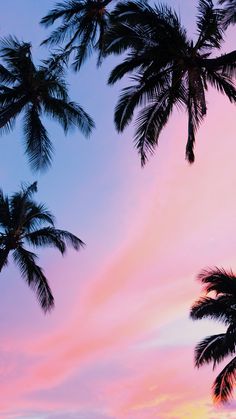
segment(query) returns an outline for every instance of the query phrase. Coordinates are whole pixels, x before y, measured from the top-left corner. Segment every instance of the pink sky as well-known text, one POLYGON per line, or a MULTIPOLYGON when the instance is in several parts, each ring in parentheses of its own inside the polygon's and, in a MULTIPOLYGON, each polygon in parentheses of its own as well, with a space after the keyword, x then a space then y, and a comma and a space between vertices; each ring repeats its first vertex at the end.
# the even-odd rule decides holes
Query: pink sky
MULTIPOLYGON (((105 84, 111 65, 106 62, 101 70, 97 95, 91 95, 98 81, 94 62, 90 61, 79 76, 71 77, 74 95, 80 92, 81 102, 97 121, 98 129, 89 142, 77 141, 75 134, 66 140, 59 138, 53 168, 45 175, 39 178, 39 198, 47 204, 57 217, 59 227, 71 230, 87 243, 86 249, 77 254, 70 250, 64 259, 53 250, 41 252, 40 256, 56 299, 56 309, 47 317, 41 313, 34 296, 20 279, 16 269, 11 267, 3 273, 0 288, 2 299, 0 318, 2 334, 0 345, 0 419, 235 419, 235 401, 226 407, 213 406, 211 398, 211 385, 217 372, 207 368, 196 371, 193 365, 193 347, 200 339, 219 330, 219 326, 209 322, 192 323, 188 318, 189 308, 201 291, 195 277, 203 267, 214 266, 236 269, 235 251, 236 247, 236 176, 235 163, 236 149, 235 108, 218 94, 210 91, 208 95, 208 116, 197 136, 195 165, 189 166, 183 158, 186 138, 186 114, 175 113, 162 135, 157 153, 142 171, 131 140, 133 131, 131 127, 122 137, 117 135, 112 124, 112 112, 117 96, 118 89, 107 88, 105 84)), ((44 35, 42 28, 34 32, 34 27, 40 18, 53 5, 52 1, 44 0, 34 8, 31 0, 19 3, 15 0, 4 3, 2 37, 9 32, 26 39, 32 36, 36 47, 44 35), (23 17, 14 21, 9 11, 13 9, 23 17)), ((3 139, 1 163, 2 186, 5 192, 15 191, 21 180, 35 179, 28 169, 20 146, 16 145, 16 132, 3 139), (11 153, 19 166, 17 172, 7 164, 11 153)), ((183 16, 183 22, 190 28, 195 10, 193 1, 188 19, 189 0, 172 2, 183 16)), ((235 31, 230 30, 226 48, 232 48, 235 31)), ((53 127, 55 135, 64 136, 53 127)))

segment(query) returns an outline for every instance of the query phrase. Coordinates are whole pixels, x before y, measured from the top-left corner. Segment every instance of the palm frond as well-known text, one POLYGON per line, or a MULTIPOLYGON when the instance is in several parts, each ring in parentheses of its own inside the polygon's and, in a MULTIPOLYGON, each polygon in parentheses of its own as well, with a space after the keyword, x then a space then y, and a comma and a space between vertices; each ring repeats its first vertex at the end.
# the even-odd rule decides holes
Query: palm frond
POLYGON ((38 181, 36 181, 31 184, 26 183, 22 183, 21 186, 21 194, 24 199, 28 199, 32 197, 32 195, 38 191, 37 182, 38 181))
POLYGON ((85 137, 87 137, 91 134, 92 130, 95 126, 95 124, 91 117, 88 114, 82 107, 74 102, 64 102, 63 106, 64 106, 65 115, 66 115, 68 122, 68 128, 72 129, 74 127, 78 127, 81 131, 85 137))
POLYGON ((21 184, 21 190, 17 192, 12 195, 9 202, 10 212, 11 224, 10 226, 11 230, 17 230, 22 228, 26 218, 28 212, 33 204, 32 195, 37 192, 37 181, 32 184, 21 184))
POLYGON ((228 53, 226 53, 214 58, 209 58, 201 59, 200 61, 201 65, 207 69, 212 70, 220 70, 227 75, 230 75, 230 73, 227 73, 231 71, 231 74, 234 74, 236 63, 236 50, 235 50, 228 53))
POLYGON ((40 23, 46 27, 47 27, 53 24, 56 20, 61 18, 65 21, 70 21, 72 17, 76 14, 80 13, 84 8, 84 1, 73 0, 69 0, 71 1, 57 3, 54 9, 50 10, 49 13, 42 18, 40 23))
POLYGON ((169 86, 170 82, 170 69, 168 68, 158 72, 158 68, 156 68, 156 72, 149 71, 151 66, 146 71, 142 71, 137 75, 131 77, 131 80, 134 80, 137 84, 132 85, 123 89, 120 96, 119 100, 115 109, 115 118, 114 118, 117 130, 121 133, 124 129, 131 121, 135 108, 142 105, 146 105, 150 102, 161 102, 165 101, 167 92, 170 92, 169 86))
POLYGON ((148 154, 153 154, 155 149, 158 144, 158 139, 161 131, 164 127, 171 113, 173 105, 172 103, 167 104, 157 101, 155 103, 148 106, 140 111, 137 118, 136 123, 137 127, 134 141, 139 153, 141 157, 141 164, 142 166, 146 163, 148 154))
POLYGON ((43 68, 42 69, 42 73, 45 73, 41 76, 44 78, 44 89, 42 92, 41 96, 41 100, 42 102, 46 99, 51 97, 54 98, 60 99, 65 101, 69 101, 68 88, 68 86, 64 78, 63 78, 57 73, 58 67, 57 67, 53 69, 49 67, 46 71, 45 67, 43 68))
POLYGON ((223 10, 223 23, 224 29, 227 29, 229 25, 233 25, 236 24, 236 0, 219 0, 219 4, 221 4, 225 6, 223 10))
POLYGON ((46 130, 40 119, 38 108, 37 110, 35 106, 31 106, 26 110, 24 118, 24 131, 26 142, 26 148, 25 152, 28 156, 31 167, 34 171, 44 170, 50 166, 52 158, 53 151, 53 147, 46 130))
POLYGON ((236 278, 232 271, 227 271, 221 268, 216 268, 212 269, 206 269, 201 272, 197 277, 199 281, 201 281, 204 286, 204 290, 208 293, 214 291, 217 295, 222 294, 231 296, 236 297, 236 278))
POLYGON ((64 132, 67 133, 69 128, 70 128, 70 121, 68 118, 68 116, 64 106, 65 102, 64 100, 48 96, 44 98, 43 97, 43 102, 44 110, 47 116, 51 117, 52 119, 57 121, 63 128, 64 132))
POLYGON ((73 33, 73 29, 77 26, 77 18, 76 18, 72 21, 64 23, 54 30, 50 35, 50 36, 41 42, 41 45, 46 45, 50 47, 57 45, 55 46, 57 46, 70 39, 73 33))
POLYGON ((5 229, 9 229, 11 225, 11 215, 10 210, 8 197, 6 196, 4 196, 3 192, 0 188, 0 226, 4 228, 5 229))
POLYGON ((193 69, 188 71, 188 98, 187 102, 188 120, 188 138, 186 148, 186 158, 189 163, 193 163, 195 159, 194 153, 195 137, 196 132, 204 118, 207 110, 206 105, 204 83, 201 75, 197 69, 193 69))
POLYGON ((8 248, 0 248, 0 272, 2 271, 3 267, 4 267, 8 264, 8 260, 9 250, 8 248))
POLYGON ((111 72, 109 76, 108 83, 112 85, 122 78, 127 74, 136 70, 143 64, 143 58, 137 55, 136 57, 134 54, 130 54, 125 58, 123 62, 117 65, 111 72))
POLYGON ((145 1, 129 2, 119 2, 110 17, 110 24, 107 32, 105 36, 105 42, 106 46, 105 51, 108 53, 120 53, 123 51, 133 47, 137 48, 138 44, 147 45, 155 42, 156 46, 160 43, 168 48, 172 49, 175 44, 176 50, 179 46, 183 47, 186 43, 186 32, 182 27, 178 16, 172 8, 162 4, 152 7, 145 1), (125 35, 129 33, 128 37, 125 35))
MULTIPOLYGON (((102 61, 105 56, 105 36, 107 29, 108 31, 109 23, 109 15, 106 11, 99 22, 99 35, 98 40, 95 46, 95 48, 98 52, 97 66, 99 67, 102 63, 102 61)), ((109 0, 111 1, 113 0, 109 0)))
POLYGON ((232 395, 233 389, 234 383, 235 385, 236 375, 236 357, 234 357, 223 369, 220 373, 216 378, 213 385, 212 389, 215 402, 225 403, 228 402, 232 395))
POLYGON ((136 120, 137 129, 135 135, 135 144, 141 157, 141 162, 142 166, 146 163, 148 154, 153 154, 158 142, 159 135, 166 124, 172 112, 174 105, 182 106, 184 103, 185 89, 180 80, 177 75, 172 81, 170 85, 168 81, 164 84, 158 93, 151 98, 148 98, 150 104, 140 111, 136 120))
POLYGON ((13 85, 13 87, 10 87, 2 84, 0 87, 0 110, 2 110, 6 108, 10 105, 10 106, 22 101, 25 98, 26 103, 27 102, 25 92, 21 85, 13 85))
POLYGON ((55 229, 55 231, 58 236, 62 240, 66 243, 66 245, 71 247, 75 249, 77 251, 81 249, 81 248, 85 246, 85 244, 83 241, 73 234, 67 231, 58 229, 55 229))
POLYGON ((29 206, 25 215, 24 221, 22 226, 27 233, 34 231, 41 226, 46 223, 52 225, 50 226, 54 226, 55 218, 52 214, 46 207, 43 203, 39 204, 32 201, 31 201, 29 206))
POLYGON ((63 69, 68 66, 68 63, 70 55, 74 48, 70 48, 72 49, 66 51, 62 48, 57 48, 59 49, 54 50, 51 54, 47 59, 42 61, 45 67, 46 67, 48 72, 52 72, 60 75, 60 76, 64 74, 65 70, 63 69))
POLYGON ((51 227, 46 227, 39 230, 26 234, 24 237, 28 243, 33 245, 37 247, 38 246, 48 246, 57 248, 63 255, 66 250, 66 246, 69 245, 73 247, 77 252, 85 244, 77 237, 71 233, 51 227))
MULTIPOLYGON (((9 105, 0 108, 0 134, 3 130, 3 132, 8 132, 8 131, 13 129, 14 123, 17 116, 21 113, 25 106, 27 102, 27 98, 23 96, 23 98, 15 102, 13 102, 9 105)), ((0 94, 0 102, 1 100, 1 92, 0 94)))
POLYGON ((28 251, 21 246, 13 252, 13 257, 21 272, 22 277, 24 278, 31 289, 36 292, 37 298, 41 307, 45 313, 51 310, 54 306, 54 299, 46 277, 45 276, 42 270, 36 263, 37 256, 33 253, 28 251))
POLYGON ((215 298, 207 297, 203 297, 196 301, 191 308, 190 317, 194 320, 200 320, 204 318, 207 318, 222 322, 227 325, 231 324, 232 320, 234 323, 236 319, 236 300, 234 296, 226 295, 221 295, 215 298))
POLYGON ((116 127, 118 132, 122 132, 125 128, 131 121, 133 116, 134 111, 136 107, 146 103, 150 99, 154 97, 158 92, 158 85, 156 85, 155 81, 151 79, 146 81, 140 78, 138 84, 128 87, 124 88, 122 91, 115 109, 115 114, 114 119, 116 127))
MULTIPOLYGON (((95 44, 93 43, 93 39, 96 33, 96 24, 93 22, 89 22, 85 27, 81 35, 82 35, 80 41, 79 39, 79 44, 76 45, 76 54, 73 61, 72 67, 75 71, 79 71, 82 65, 85 61, 86 59, 90 57, 93 51, 95 44)), ((66 47, 70 47, 70 46, 79 33, 83 30, 80 26, 80 31, 77 31, 71 41, 66 47)))
POLYGON ((25 234, 24 238, 27 242, 27 243, 36 247, 53 247, 58 249, 61 253, 62 254, 64 254, 66 247, 64 242, 57 233, 56 229, 52 227, 47 227, 25 234))
POLYGON ((197 24, 199 35, 195 48, 197 49, 206 48, 206 49, 210 48, 220 48, 223 40, 223 33, 222 23, 223 15, 222 10, 215 8, 212 0, 199 0, 197 24))
POLYGON ((17 80, 17 79, 16 75, 15 75, 5 67, 2 65, 0 65, 0 82, 5 84, 8 85, 14 84, 17 80))
POLYGON ((195 351, 195 366, 199 368, 204 364, 208 364, 212 362, 213 364, 213 370, 216 365, 220 363, 224 358, 235 353, 235 346, 236 342, 235 338, 231 335, 229 339, 226 333, 209 336, 204 339, 196 346, 195 351))
POLYGON ((5 63, 7 64, 9 70, 19 75, 19 71, 23 72, 27 70, 30 71, 34 71, 35 69, 31 56, 31 44, 26 42, 19 41, 15 36, 9 36, 0 40, 0 55, 5 63))
MULTIPOLYGON (((231 103, 235 103, 236 101, 236 89, 234 84, 230 77, 225 75, 224 73, 219 74, 217 71, 210 70, 206 70, 206 76, 209 83, 219 91, 227 96, 231 103)), ((235 69, 236 71, 236 67, 235 65, 235 69)))

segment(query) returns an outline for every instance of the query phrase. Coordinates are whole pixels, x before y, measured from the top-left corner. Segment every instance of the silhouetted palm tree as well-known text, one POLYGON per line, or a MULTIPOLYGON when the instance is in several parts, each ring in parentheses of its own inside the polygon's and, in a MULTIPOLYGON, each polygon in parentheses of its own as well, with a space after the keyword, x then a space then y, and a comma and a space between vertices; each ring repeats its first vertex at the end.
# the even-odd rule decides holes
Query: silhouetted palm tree
MULTIPOLYGON (((229 355, 236 355, 236 280, 236 276, 231 272, 226 272, 224 269, 217 269, 203 271, 198 278, 204 285, 205 296, 196 301, 191 310, 190 315, 193 320, 197 320, 205 318, 209 318, 223 323, 228 327, 225 333, 209 336, 202 340, 195 348, 195 366, 199 368, 204 364, 213 363, 213 368, 229 355)), ((233 388, 236 378, 236 356, 227 364, 216 378, 213 387, 213 392, 214 400, 218 402, 227 402, 232 394, 233 388)))
POLYGON ((223 41, 222 16, 222 11, 214 8, 211 0, 199 0, 197 23, 198 36, 196 42, 188 39, 186 31, 181 25, 177 14, 170 8, 166 6, 149 6, 145 1, 136 3, 130 1, 119 3, 111 14, 110 24, 105 36, 105 54, 120 54, 127 51, 127 57, 114 68, 110 75, 108 83, 113 84, 129 73, 132 85, 123 89, 115 110, 115 124, 118 131, 122 132, 131 121, 136 108, 142 107, 136 120, 135 144, 141 156, 142 165, 146 162, 148 153, 153 153, 158 143, 159 135, 169 119, 174 107, 184 109, 188 115, 188 137, 186 149, 186 158, 191 164, 194 160, 194 149, 195 134, 207 111, 205 94, 209 84, 228 97, 231 102, 236 102, 236 90, 233 83, 233 77, 236 65, 236 53, 229 54, 215 58, 209 58, 212 52, 219 50, 223 41))
POLYGON ((56 20, 61 19, 62 23, 58 28, 53 31, 49 37, 41 44, 46 44, 52 46, 65 45, 58 56, 67 57, 73 52, 75 53, 74 58, 73 67, 77 72, 86 59, 86 58, 90 56, 95 48, 98 52, 98 64, 100 64, 103 46, 103 38, 108 24, 109 14, 107 7, 113 0, 71 0, 62 2, 56 4, 54 9, 53 9, 41 20, 41 24, 47 27, 53 24, 56 20))
POLYGON ((58 249, 63 254, 65 253, 67 244, 71 246, 78 251, 84 243, 79 238, 67 231, 56 229, 54 226, 54 217, 43 204, 37 203, 32 199, 32 195, 37 191, 37 184, 36 182, 29 186, 22 186, 21 190, 10 197, 4 195, 0 189, 0 272, 7 264, 10 253, 12 253, 13 259, 16 264, 19 268, 22 276, 30 287, 35 291, 39 302, 44 312, 52 309, 54 305, 54 299, 52 293, 42 269, 38 266, 36 262, 38 258, 36 254, 28 250, 25 246, 41 247, 50 246, 58 249))
POLYGON ((219 0, 219 4, 223 5, 224 7, 224 14, 223 23, 225 28, 226 28, 231 24, 236 24, 236 0, 219 0))
POLYGON ((24 112, 23 124, 25 143, 25 151, 28 156, 32 168, 38 170, 47 168, 51 163, 53 148, 46 129, 41 120, 43 115, 47 116, 60 123, 63 128, 65 133, 70 129, 74 127, 78 127, 86 137, 90 134, 94 124, 92 120, 86 112, 77 103, 70 101, 68 93, 68 88, 64 79, 62 66, 57 65, 52 67, 45 61, 44 65, 37 67, 33 64, 31 53, 31 45, 28 43, 20 42, 16 38, 10 37, 1 41, 0 46, 0 55, 5 65, 0 65, 0 131, 12 129, 16 118, 20 113, 24 112))

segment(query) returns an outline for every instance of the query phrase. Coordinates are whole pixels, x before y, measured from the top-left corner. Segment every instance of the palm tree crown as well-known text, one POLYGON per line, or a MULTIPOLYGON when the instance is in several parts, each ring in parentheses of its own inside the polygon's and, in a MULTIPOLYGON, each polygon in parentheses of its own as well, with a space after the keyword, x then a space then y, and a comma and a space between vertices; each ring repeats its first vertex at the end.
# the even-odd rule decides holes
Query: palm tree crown
MULTIPOLYGON (((226 272, 224 269, 217 269, 210 270, 205 270, 197 277, 204 285, 205 296, 196 301, 191 310, 190 315, 193 320, 197 320, 205 318, 209 318, 223 323, 228 327, 225 333, 209 336, 202 340, 195 348, 195 366, 199 368, 204 364, 213 363, 213 368, 228 356, 236 354, 236 276, 231 272, 226 272), (208 293, 213 293, 213 296, 209 296, 208 293)), ((236 355, 232 360, 226 365, 216 378, 213 385, 213 397, 216 402, 227 402, 232 394, 233 388, 236 378, 236 355)))
POLYGON ((53 46, 62 44, 64 47, 58 56, 67 57, 74 51, 74 58, 73 67, 75 71, 78 71, 86 59, 90 56, 94 49, 99 51, 98 60, 98 64, 100 63, 103 49, 103 37, 108 25, 109 14, 107 7, 111 2, 113 0, 70 0, 62 2, 56 4, 54 9, 53 9, 41 20, 41 24, 47 27, 53 24, 56 20, 61 19, 62 24, 56 28, 46 40, 44 40, 42 44, 53 46))
POLYGON ((236 24, 236 0, 219 0, 219 4, 223 5, 224 7, 224 14, 223 23, 225 28, 226 28, 231 24, 236 24))
POLYGON ((151 7, 144 1, 135 3, 131 1, 119 3, 111 14, 111 23, 105 36, 105 54, 120 54, 127 51, 126 59, 114 68, 109 77, 108 83, 113 84, 129 73, 132 85, 123 89, 115 110, 115 125, 120 133, 131 122, 135 109, 141 106, 136 122, 135 144, 141 156, 141 164, 145 163, 149 153, 153 153, 158 143, 158 138, 175 107, 185 109, 188 115, 188 137, 186 149, 186 158, 191 164, 194 160, 194 150, 195 134, 207 111, 205 93, 209 84, 227 96, 231 102, 236 102, 236 91, 232 78, 235 73, 236 54, 230 54, 216 58, 209 58, 212 52, 219 49, 223 41, 222 10, 214 8, 211 0, 199 0, 197 23, 197 30, 198 34, 196 42, 188 39, 186 31, 181 25, 177 14, 170 8, 162 5, 151 7))
POLYGON ((13 260, 19 268, 22 276, 30 287, 35 291, 39 302, 44 312, 52 309, 54 305, 54 299, 46 277, 45 276, 42 269, 37 264, 37 255, 26 248, 25 246, 42 247, 49 246, 57 248, 63 256, 65 252, 68 244, 78 251, 84 244, 79 238, 67 231, 56 229, 54 225, 54 217, 43 204, 37 203, 33 200, 32 196, 37 190, 37 184, 36 182, 29 186, 22 186, 21 190, 10 197, 4 195, 0 189, 0 272, 8 263, 9 256, 12 252, 13 260))
POLYGON ((91 133, 94 123, 87 113, 77 104, 69 100, 68 89, 63 76, 63 68, 59 65, 51 65, 46 61, 41 66, 37 67, 33 64, 31 53, 31 47, 29 43, 21 42, 15 38, 10 37, 1 41, 0 46, 0 52, 4 65, 0 65, 0 131, 12 129, 16 118, 20 114, 24 112, 23 126, 25 142, 25 151, 28 156, 32 169, 38 170, 47 168, 51 163, 53 148, 46 129, 41 120, 42 115, 48 116, 60 123, 65 132, 74 127, 78 127, 86 137, 91 133))

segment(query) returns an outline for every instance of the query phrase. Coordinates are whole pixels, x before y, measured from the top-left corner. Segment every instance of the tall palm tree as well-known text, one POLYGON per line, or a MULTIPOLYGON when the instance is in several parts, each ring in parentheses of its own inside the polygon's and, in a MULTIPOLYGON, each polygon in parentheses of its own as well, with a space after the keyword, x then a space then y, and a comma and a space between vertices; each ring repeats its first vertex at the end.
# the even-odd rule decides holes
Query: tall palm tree
POLYGON ((189 39, 186 31, 182 26, 176 13, 169 7, 162 5, 152 7, 144 1, 135 3, 131 1, 119 3, 111 14, 110 25, 105 35, 105 55, 127 53, 125 59, 113 69, 107 82, 111 85, 129 74, 132 85, 125 87, 122 91, 115 110, 115 124, 118 131, 122 132, 131 121, 135 110, 141 107, 136 120, 135 144, 141 156, 141 163, 145 164, 148 154, 154 152, 160 133, 168 121, 174 107, 185 110, 188 115, 188 136, 186 150, 186 158, 191 164, 194 160, 194 152, 195 134, 207 112, 206 99, 205 95, 209 84, 228 97, 231 102, 236 102, 236 91, 233 81, 236 65, 236 52, 215 58, 209 58, 212 53, 220 49, 223 41, 223 31, 222 27, 223 11, 215 8, 211 0, 199 0, 197 23, 198 36, 195 42, 189 39))
POLYGON ((236 24, 236 0, 219 0, 219 4, 223 5, 224 7, 224 17, 223 22, 225 29, 231 24, 236 24))
POLYGON ((206 337, 195 347, 195 366, 199 368, 204 364, 213 363, 213 369, 229 355, 234 355, 233 359, 226 365, 216 378, 212 386, 214 401, 223 403, 227 402, 232 395, 233 388, 236 381, 236 276, 231 272, 226 272, 224 269, 216 269, 210 270, 206 270, 200 273, 198 279, 204 284, 204 296, 194 303, 191 309, 190 315, 193 320, 197 320, 205 318, 209 318, 221 322, 227 326, 226 332, 206 337))
POLYGON ((37 265, 37 255, 27 249, 27 246, 40 247, 50 246, 58 249, 63 256, 67 246, 71 246, 78 251, 84 244, 79 238, 67 231, 56 229, 54 225, 54 217, 42 203, 36 203, 31 196, 37 191, 37 184, 36 182, 29 186, 22 186, 21 190, 10 197, 4 195, 0 189, 0 272, 7 264, 11 253, 14 261, 19 268, 22 276, 26 282, 36 293, 39 302, 44 312, 51 310, 54 305, 54 299, 50 287, 41 267, 37 265))
POLYGON ((47 168, 51 163, 53 151, 53 147, 45 127, 42 121, 42 116, 47 116, 60 123, 65 133, 70 129, 76 127, 80 129, 85 136, 89 135, 94 125, 93 121, 83 108, 74 102, 70 101, 68 93, 68 88, 64 79, 62 66, 58 65, 50 66, 46 60, 41 66, 36 67, 32 60, 31 51, 31 44, 22 42, 13 37, 9 37, 0 41, 0 56, 4 64, 0 64, 0 131, 7 131, 13 128, 15 120, 23 111, 24 113, 23 125, 25 146, 25 153, 28 155, 31 168, 35 170, 41 170, 47 168))
POLYGON ((63 45, 63 48, 58 55, 58 57, 64 57, 68 58, 73 51, 74 53, 73 69, 77 72, 86 59, 90 56, 94 49, 98 51, 98 64, 100 63, 102 55, 103 45, 103 37, 108 25, 109 15, 108 7, 112 0, 68 0, 56 4, 54 9, 50 10, 48 14, 41 19, 41 24, 47 27, 54 24, 55 21, 61 19, 62 22, 42 44, 53 46, 63 45))

